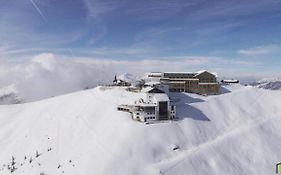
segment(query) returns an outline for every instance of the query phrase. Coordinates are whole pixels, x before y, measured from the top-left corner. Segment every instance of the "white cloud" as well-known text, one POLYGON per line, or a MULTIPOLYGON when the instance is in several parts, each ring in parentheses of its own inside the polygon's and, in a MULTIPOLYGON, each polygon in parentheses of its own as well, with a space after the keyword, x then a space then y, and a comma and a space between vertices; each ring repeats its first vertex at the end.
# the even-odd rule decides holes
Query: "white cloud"
POLYGON ((71 60, 67 60, 67 58, 62 58, 49 53, 45 53, 36 56, 24 62, 20 63, 2 63, 0 67, 1 68, 0 75, 0 88, 9 85, 14 84, 17 89, 22 97, 28 101, 31 101, 62 94, 80 90, 88 86, 94 86, 102 82, 107 82, 113 78, 113 70, 108 67, 104 68, 102 64, 89 64, 71 60), (112 70, 112 71, 104 71, 106 70, 112 70))
POLYGON ((125 10, 129 15, 133 15, 137 17, 136 19, 153 20, 159 20, 166 19, 166 18, 177 14, 184 10, 186 8, 196 4, 196 2, 182 0, 172 1, 163 0, 161 1, 137 1, 129 5, 131 6, 125 10))
POLYGON ((55 55, 51 53, 43 53, 20 62, 14 61, 1 61, 0 68, 0 88, 10 85, 15 85, 20 95, 21 96, 28 101, 31 101, 80 90, 86 87, 93 87, 99 84, 109 83, 112 81, 114 74, 130 73, 141 76, 146 72, 151 71, 186 71, 193 67, 193 70, 200 69, 194 67, 201 66, 208 63, 215 58, 207 57, 195 57, 189 56, 171 57, 168 59, 162 58, 148 59, 131 61, 125 60, 102 59, 85 57, 83 58, 72 58, 60 55, 55 55))
POLYGON ((63 55, 56 55, 52 53, 43 53, 29 58, 7 59, 6 60, 0 59, 0 88, 6 86, 13 85, 17 88, 19 95, 28 101, 32 101, 49 97, 81 90, 86 87, 93 87, 99 84, 111 83, 115 74, 131 73, 137 76, 143 76, 145 72, 156 71, 196 71, 204 69, 211 71, 217 72, 220 76, 224 74, 239 76, 240 75, 249 75, 249 71, 255 74, 255 70, 251 69, 260 65, 259 63, 239 59, 231 60, 219 57, 197 56, 182 56, 160 57, 138 60, 122 60, 87 57, 71 57, 63 55))
POLYGON ((258 61, 254 61, 242 60, 236 60, 238 61, 234 61, 234 64, 240 65, 244 65, 253 66, 262 65, 262 62, 258 61))
POLYGON ((125 73, 127 72, 139 75, 141 75, 146 72, 153 71, 185 71, 188 69, 197 69, 194 67, 205 65, 210 63, 216 59, 220 59, 219 58, 213 57, 209 57, 189 56, 171 56, 173 57, 168 57, 154 58, 138 60, 120 60, 104 59, 82 58, 78 59, 80 63, 81 62, 82 62, 86 64, 93 64, 102 65, 105 67, 115 68, 115 72, 121 73, 125 73))
POLYGON ((105 15, 109 12, 113 11, 114 10, 120 6, 120 2, 111 1, 93 0, 83 0, 84 3, 89 12, 88 11, 89 16, 95 18, 99 18, 103 15, 105 15))
MULTIPOLYGON (((221 18, 226 19, 232 19, 233 21, 233 17, 240 17, 239 20, 242 21, 245 19, 244 17, 252 15, 261 13, 274 12, 279 11, 281 2, 276 0, 264 0, 254 1, 250 0, 244 1, 229 1, 221 0, 219 1, 211 1, 205 4, 202 8, 196 9, 187 17, 191 20, 197 21, 202 20, 210 21, 213 19, 217 19, 221 18)), ((197 1, 198 4, 202 3, 201 1, 197 1)))
POLYGON ((238 50, 237 53, 242 54, 240 55, 252 56, 256 56, 270 54, 274 53, 279 52, 281 51, 281 46, 279 45, 268 45, 266 46, 260 46, 252 48, 238 50))
POLYGON ((45 53, 41 54, 37 56, 35 56, 32 60, 32 62, 37 63, 44 69, 48 71, 54 71, 55 67, 56 67, 57 63, 56 59, 54 55, 49 53, 45 53))

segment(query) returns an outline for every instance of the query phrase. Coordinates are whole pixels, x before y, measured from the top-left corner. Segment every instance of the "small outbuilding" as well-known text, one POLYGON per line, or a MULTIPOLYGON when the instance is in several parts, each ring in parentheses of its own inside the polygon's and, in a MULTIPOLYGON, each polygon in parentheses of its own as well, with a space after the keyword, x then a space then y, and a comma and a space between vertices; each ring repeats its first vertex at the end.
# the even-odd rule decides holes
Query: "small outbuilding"
POLYGON ((117 110, 121 111, 130 112, 132 116, 133 119, 138 121, 145 122, 149 122, 161 120, 170 120, 175 118, 176 116, 176 106, 172 105, 168 96, 165 92, 157 88, 153 87, 148 87, 143 89, 140 93, 142 93, 143 97, 136 101, 135 101, 134 105, 119 105, 117 110))
POLYGON ((229 80, 221 80, 221 83, 224 84, 238 84, 239 82, 239 80, 236 80, 233 79, 229 80))

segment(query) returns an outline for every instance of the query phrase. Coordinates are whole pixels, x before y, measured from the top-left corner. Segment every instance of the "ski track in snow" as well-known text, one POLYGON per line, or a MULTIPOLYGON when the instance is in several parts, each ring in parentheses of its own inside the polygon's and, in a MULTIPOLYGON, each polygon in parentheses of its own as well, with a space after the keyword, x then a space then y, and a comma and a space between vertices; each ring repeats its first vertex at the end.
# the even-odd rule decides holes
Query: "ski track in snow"
POLYGON ((156 165, 156 166, 160 166, 160 167, 166 164, 171 164, 173 165, 160 171, 163 175, 168 173, 175 168, 180 164, 184 162, 190 156, 194 154, 198 154, 200 151, 204 151, 204 149, 212 147, 222 142, 226 139, 233 137, 248 131, 263 124, 264 123, 268 122, 268 121, 276 118, 280 118, 277 113, 276 116, 271 117, 263 119, 257 120, 259 121, 254 121, 249 124, 244 124, 244 126, 239 127, 219 136, 212 140, 202 143, 195 147, 188 149, 184 149, 180 151, 180 155, 167 159, 163 160, 156 165))

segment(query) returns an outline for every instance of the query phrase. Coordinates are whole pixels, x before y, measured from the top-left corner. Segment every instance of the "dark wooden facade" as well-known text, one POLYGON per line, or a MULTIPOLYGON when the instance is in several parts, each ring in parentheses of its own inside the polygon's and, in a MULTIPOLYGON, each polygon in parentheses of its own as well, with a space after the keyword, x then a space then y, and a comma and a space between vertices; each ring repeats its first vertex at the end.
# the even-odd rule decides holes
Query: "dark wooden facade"
POLYGON ((206 71, 199 73, 164 73, 164 78, 161 79, 162 82, 165 82, 169 84, 169 88, 171 92, 186 92, 202 94, 218 94, 219 92, 220 86, 218 82, 217 81, 216 75, 206 71))

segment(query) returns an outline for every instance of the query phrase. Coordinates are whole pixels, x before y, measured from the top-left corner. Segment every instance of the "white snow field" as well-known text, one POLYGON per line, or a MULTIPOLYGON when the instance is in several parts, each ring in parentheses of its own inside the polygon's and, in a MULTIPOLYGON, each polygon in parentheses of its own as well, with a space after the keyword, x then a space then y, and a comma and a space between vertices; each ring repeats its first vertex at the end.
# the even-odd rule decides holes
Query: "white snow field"
POLYGON ((252 175, 261 174, 266 175, 275 174, 275 165, 281 161, 281 91, 273 91, 238 85, 226 87, 221 95, 213 96, 201 96, 194 94, 187 94, 173 93, 173 99, 177 105, 179 121, 169 121, 148 125, 131 120, 129 113, 116 111, 117 104, 132 103, 140 94, 126 91, 120 87, 106 88, 101 87, 30 103, 0 106, 0 174, 31 175, 57 175, 61 174, 72 175, 155 175, 159 174, 172 175, 252 175), (11 165, 13 155, 15 166, 11 165), (176 146, 180 149, 173 150, 176 146))

